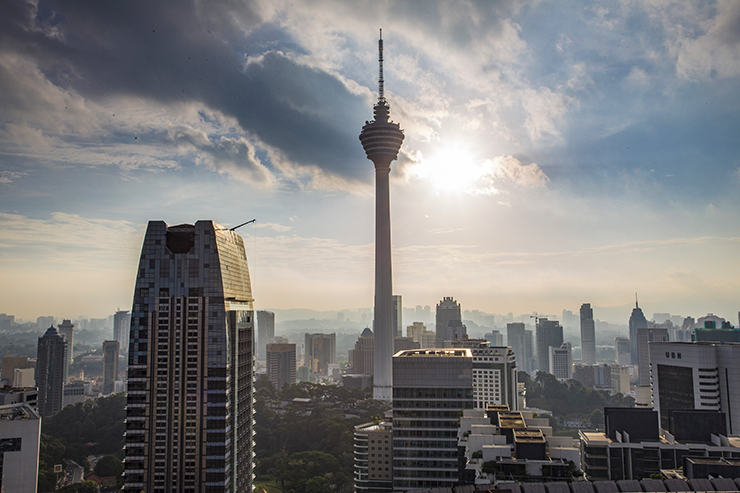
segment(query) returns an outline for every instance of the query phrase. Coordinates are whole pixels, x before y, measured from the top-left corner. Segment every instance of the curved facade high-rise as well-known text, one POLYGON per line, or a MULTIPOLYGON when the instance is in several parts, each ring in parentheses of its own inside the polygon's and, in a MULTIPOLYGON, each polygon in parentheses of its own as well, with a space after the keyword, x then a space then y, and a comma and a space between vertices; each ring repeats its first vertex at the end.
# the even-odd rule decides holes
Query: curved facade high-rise
POLYGON ((150 221, 145 235, 133 297, 129 352, 124 491, 162 493, 244 493, 253 491, 253 389, 254 315, 250 279, 243 240, 238 234, 210 220, 171 226, 162 221, 150 221))
POLYGON ((374 361, 374 399, 392 401, 392 362, 394 333, 393 318, 390 216, 389 177, 391 162, 396 159, 404 138, 400 125, 389 120, 389 106, 384 96, 383 63, 383 46, 382 32, 379 41, 379 94, 378 101, 374 106, 374 120, 365 124, 362 129, 360 139, 368 159, 374 163, 376 172, 376 230, 375 253, 375 289, 374 332, 375 336, 374 361))

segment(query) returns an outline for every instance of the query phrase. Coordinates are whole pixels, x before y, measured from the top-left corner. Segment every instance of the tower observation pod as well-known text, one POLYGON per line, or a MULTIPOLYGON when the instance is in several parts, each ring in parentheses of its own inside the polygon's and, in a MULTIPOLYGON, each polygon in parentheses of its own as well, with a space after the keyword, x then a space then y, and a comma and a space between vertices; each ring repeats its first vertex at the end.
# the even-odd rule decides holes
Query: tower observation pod
POLYGON ((391 162, 396 159, 404 138, 400 125, 389 120, 389 106, 384 95, 383 60, 383 42, 381 29, 379 43, 379 83, 378 100, 374 107, 374 121, 366 122, 359 137, 368 159, 374 163, 376 174, 376 230, 375 253, 374 360, 374 382, 373 397, 379 400, 392 401, 392 362, 394 337, 392 295, 391 241, 390 216, 389 177, 391 162))

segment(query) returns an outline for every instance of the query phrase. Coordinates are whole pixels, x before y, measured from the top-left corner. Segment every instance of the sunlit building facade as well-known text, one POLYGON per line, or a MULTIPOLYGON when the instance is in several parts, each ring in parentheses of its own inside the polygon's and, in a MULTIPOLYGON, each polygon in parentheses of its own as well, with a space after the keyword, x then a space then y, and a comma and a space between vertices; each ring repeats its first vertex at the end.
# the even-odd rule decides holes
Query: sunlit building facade
POLYGON ((243 240, 238 234, 211 221, 169 226, 160 220, 148 224, 138 268, 132 311, 129 354, 124 491, 155 493, 222 493, 251 492, 253 479, 253 384, 254 313, 249 273, 243 240))

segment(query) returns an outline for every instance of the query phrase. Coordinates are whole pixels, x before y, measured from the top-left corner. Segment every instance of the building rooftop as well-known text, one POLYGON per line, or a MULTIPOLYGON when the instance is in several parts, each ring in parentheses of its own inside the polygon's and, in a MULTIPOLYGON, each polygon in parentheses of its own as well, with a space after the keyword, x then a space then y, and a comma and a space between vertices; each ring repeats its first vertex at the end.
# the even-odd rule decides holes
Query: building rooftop
POLYGON ((417 349, 400 351, 393 356, 396 357, 457 357, 472 358, 472 353, 470 349, 466 348, 457 348, 451 349, 417 349))

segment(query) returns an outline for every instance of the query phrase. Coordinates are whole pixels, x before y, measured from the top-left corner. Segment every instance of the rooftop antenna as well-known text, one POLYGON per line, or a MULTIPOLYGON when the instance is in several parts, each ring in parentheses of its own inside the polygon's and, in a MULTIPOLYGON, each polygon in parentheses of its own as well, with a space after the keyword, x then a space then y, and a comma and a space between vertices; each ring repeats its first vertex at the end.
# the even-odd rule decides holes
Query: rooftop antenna
POLYGON ((636 308, 639 308, 638 301, 637 292, 635 293, 636 303, 636 308))
POLYGON ((234 227, 229 229, 231 231, 233 231, 237 229, 238 228, 251 223, 256 222, 256 219, 252 219, 252 220, 245 222, 234 227))
POLYGON ((378 44, 379 48, 379 101, 385 101, 384 92, 383 62, 383 50, 382 29, 380 29, 380 36, 378 44))

